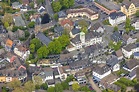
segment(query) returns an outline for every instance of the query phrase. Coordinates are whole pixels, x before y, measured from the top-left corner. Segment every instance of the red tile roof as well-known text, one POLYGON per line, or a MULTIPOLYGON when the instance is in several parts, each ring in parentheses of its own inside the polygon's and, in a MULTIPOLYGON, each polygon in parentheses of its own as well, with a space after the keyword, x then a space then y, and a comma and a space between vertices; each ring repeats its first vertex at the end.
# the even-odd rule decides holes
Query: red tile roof
POLYGON ((62 25, 60 26, 65 26, 65 24, 70 24, 68 25, 73 26, 73 22, 69 19, 65 19, 61 20, 60 24, 62 25))

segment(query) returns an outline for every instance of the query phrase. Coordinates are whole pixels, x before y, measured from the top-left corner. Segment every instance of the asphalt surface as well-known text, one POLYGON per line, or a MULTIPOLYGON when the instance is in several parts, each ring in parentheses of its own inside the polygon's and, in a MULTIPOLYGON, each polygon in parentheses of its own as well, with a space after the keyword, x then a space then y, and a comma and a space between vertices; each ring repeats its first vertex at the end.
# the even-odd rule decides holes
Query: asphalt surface
POLYGON ((47 11, 47 12, 51 17, 55 14, 54 13, 51 6, 51 2, 49 0, 45 0, 45 7, 47 11))
POLYGON ((89 77, 89 82, 94 90, 97 92, 102 92, 98 86, 93 82, 92 77, 89 77))

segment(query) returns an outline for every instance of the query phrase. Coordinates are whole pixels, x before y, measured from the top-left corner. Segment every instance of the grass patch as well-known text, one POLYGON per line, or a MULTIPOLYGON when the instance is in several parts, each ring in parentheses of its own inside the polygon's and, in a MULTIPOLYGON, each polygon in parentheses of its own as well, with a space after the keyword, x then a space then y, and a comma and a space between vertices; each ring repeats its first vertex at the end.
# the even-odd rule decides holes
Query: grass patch
POLYGON ((0 46, 0 50, 1 49, 4 47, 0 46))
POLYGON ((106 21, 105 19, 102 23, 105 25, 110 25, 108 18, 106 21))
POLYGON ((115 72, 117 76, 121 76, 121 74, 125 74, 129 73, 129 72, 123 69, 121 69, 115 72))

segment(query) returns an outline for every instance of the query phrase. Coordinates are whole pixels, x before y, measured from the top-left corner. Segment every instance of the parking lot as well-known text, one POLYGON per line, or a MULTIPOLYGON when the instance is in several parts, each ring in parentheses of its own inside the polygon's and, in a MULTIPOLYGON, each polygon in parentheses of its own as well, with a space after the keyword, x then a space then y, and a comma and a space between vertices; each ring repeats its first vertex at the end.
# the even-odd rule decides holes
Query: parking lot
POLYGON ((120 5, 119 5, 112 1, 100 0, 99 0, 99 4, 100 3, 107 7, 107 8, 111 10, 115 10, 119 11, 120 9, 120 5))

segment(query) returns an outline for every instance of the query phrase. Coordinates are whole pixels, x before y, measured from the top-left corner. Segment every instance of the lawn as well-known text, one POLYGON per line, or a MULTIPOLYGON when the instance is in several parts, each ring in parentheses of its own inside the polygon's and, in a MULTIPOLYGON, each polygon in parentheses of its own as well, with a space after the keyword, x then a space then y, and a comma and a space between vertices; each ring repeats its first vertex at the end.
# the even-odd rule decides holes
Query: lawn
POLYGON ((123 69, 121 69, 115 72, 118 77, 119 75, 119 77, 123 74, 125 74, 129 73, 129 72, 123 69))

